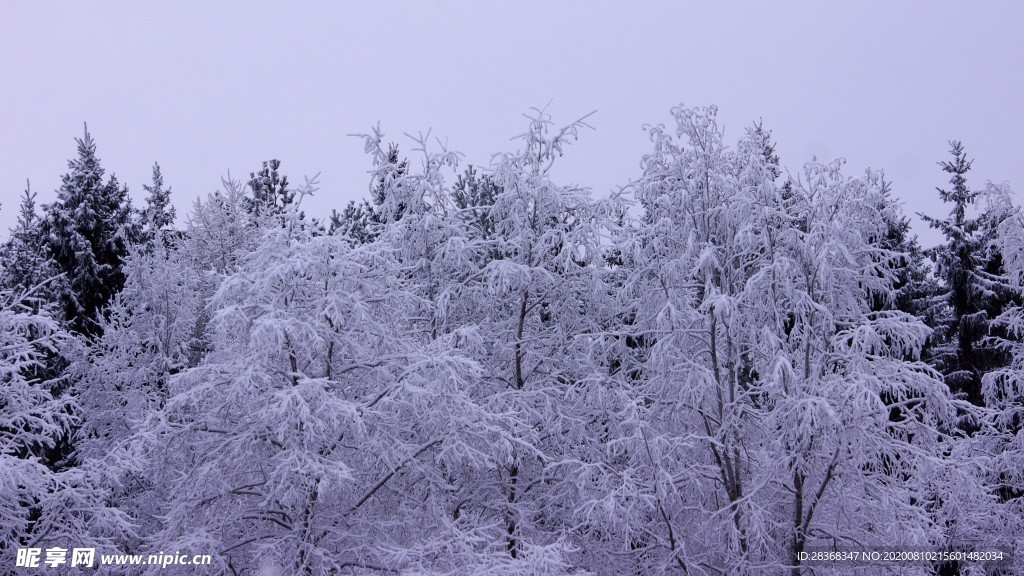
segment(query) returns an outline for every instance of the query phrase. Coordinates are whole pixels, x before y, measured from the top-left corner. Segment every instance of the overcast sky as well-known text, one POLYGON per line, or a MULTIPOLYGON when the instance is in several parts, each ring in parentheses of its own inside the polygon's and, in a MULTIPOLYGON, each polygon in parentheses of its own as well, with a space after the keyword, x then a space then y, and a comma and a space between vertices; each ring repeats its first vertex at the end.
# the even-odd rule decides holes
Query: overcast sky
MULTIPOLYGON (((914 2, 798 3, 582 2, 173 2, 5 2, 0 5, 0 203, 0 231, 11 227, 26 178, 45 204, 51 202, 86 120, 104 167, 129 186, 137 204, 156 160, 174 194, 181 226, 194 199, 218 189, 221 175, 246 176, 268 158, 279 158, 292 181, 321 172, 322 192, 305 204, 307 213, 321 215, 367 193, 369 161, 352 132, 365 132, 378 121, 387 136, 409 149, 403 133, 430 129, 473 164, 487 164, 491 154, 515 147, 508 139, 524 130, 523 111, 548 104, 556 122, 568 122, 594 109, 593 127, 564 158, 557 176, 603 194, 639 175, 639 160, 649 147, 642 124, 670 122, 670 106, 717 104, 728 142, 735 143, 747 125, 760 118, 775 135, 783 164, 794 173, 809 158, 847 158, 847 173, 854 176, 868 166, 885 170, 907 213, 945 214, 934 189, 948 180, 935 163, 948 158, 948 139, 961 139, 975 163, 968 182, 978 189, 988 180, 1010 182, 1020 197, 1024 176, 1020 139, 1024 131, 1023 3, 914 2)), ((938 237, 914 225, 926 246, 938 237)))

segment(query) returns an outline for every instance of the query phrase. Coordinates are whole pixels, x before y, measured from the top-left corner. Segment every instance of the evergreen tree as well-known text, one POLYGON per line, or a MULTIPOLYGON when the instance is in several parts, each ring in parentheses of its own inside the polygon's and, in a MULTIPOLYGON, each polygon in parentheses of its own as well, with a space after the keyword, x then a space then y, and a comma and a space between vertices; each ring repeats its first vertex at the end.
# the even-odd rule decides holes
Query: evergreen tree
POLYGON ((936 276, 946 285, 941 299, 942 309, 925 311, 937 318, 939 326, 933 363, 944 376, 947 384, 954 393, 963 394, 973 404, 982 405, 981 383, 983 374, 1007 364, 1006 353, 985 344, 993 319, 1000 315, 1010 300, 1009 290, 1001 276, 1001 258, 991 241, 997 223, 993 214, 971 215, 980 193, 968 188, 966 178, 972 164, 960 142, 952 141, 951 148, 952 160, 938 163, 950 177, 951 189, 938 189, 941 199, 953 206, 945 220, 921 215, 924 220, 943 233, 946 242, 928 252, 935 264, 936 276))
MULTIPOLYGON (((887 272, 893 275, 892 293, 874 294, 872 307, 877 311, 888 310, 898 310, 922 319, 930 327, 936 327, 936 321, 928 313, 940 299, 940 288, 933 277, 929 275, 929 267, 925 253, 919 243, 916 235, 911 234, 910 220, 901 210, 897 200, 893 197, 891 184, 882 173, 870 171, 866 172, 866 180, 878 190, 876 209, 885 223, 884 231, 871 241, 881 249, 893 254, 894 258, 886 263, 887 272)), ((927 346, 923 356, 929 356, 927 346)))
POLYGON ((364 244, 369 243, 376 239, 377 235, 372 229, 374 214, 373 207, 364 199, 359 202, 351 201, 340 214, 337 210, 332 210, 328 232, 332 234, 339 234, 348 237, 358 244, 364 244))
POLYGON ((283 176, 278 171, 282 161, 275 159, 262 162, 262 169, 257 173, 250 173, 250 179, 248 185, 252 192, 252 197, 249 201, 249 211, 258 216, 265 213, 276 213, 281 211, 287 206, 293 203, 295 199, 294 191, 290 190, 287 176, 283 176))
POLYGON ((67 282, 59 297, 65 323, 73 331, 90 336, 97 334, 100 329, 97 321, 102 309, 121 288, 124 281, 121 264, 133 235, 128 190, 120 185, 113 175, 104 182, 104 171, 96 154, 96 145, 86 127, 83 138, 77 139, 78 157, 68 162, 69 172, 63 176, 57 201, 47 208, 46 241, 59 271, 65 273, 67 282))
POLYGON ((752 143, 754 150, 759 150, 764 159, 764 166, 769 172, 773 180, 778 178, 782 173, 779 156, 776 151, 776 144, 772 138, 772 131, 768 130, 763 127, 763 121, 760 120, 748 130, 748 137, 752 143))
POLYGON ((38 303, 43 302, 54 302, 59 291, 58 286, 61 280, 43 238, 42 221, 35 212, 35 194, 28 183, 23 194, 16 226, 11 232, 10 237, 0 251, 3 266, 0 272, 0 288, 9 290, 15 294, 31 294, 32 298, 27 298, 24 303, 31 304, 31 308, 38 312, 38 303))
POLYGON ((165 241, 169 241, 175 217, 175 209, 170 201, 170 188, 164 189, 163 179, 159 164, 154 162, 151 185, 143 185, 143 189, 147 192, 146 205, 139 213, 139 239, 142 243, 151 244, 158 235, 164 236, 165 241))
MULTIPOLYGON (((1024 466, 1024 309, 1019 300, 1004 311, 994 322, 1000 333, 993 337, 993 341, 1010 355, 1010 362, 1004 367, 991 371, 984 375, 982 389, 989 418, 983 432, 973 438, 983 446, 978 452, 985 455, 986 465, 983 470, 1000 501, 1000 509, 1004 513, 998 534, 1009 543, 1024 543, 1024 466)), ((1005 263, 1008 283, 1020 294, 1024 294, 1024 219, 1020 210, 1007 202, 1006 216, 998 227, 997 242, 1005 263)), ((1010 195, 1009 187, 989 186, 1004 193, 1007 201, 1010 195)))

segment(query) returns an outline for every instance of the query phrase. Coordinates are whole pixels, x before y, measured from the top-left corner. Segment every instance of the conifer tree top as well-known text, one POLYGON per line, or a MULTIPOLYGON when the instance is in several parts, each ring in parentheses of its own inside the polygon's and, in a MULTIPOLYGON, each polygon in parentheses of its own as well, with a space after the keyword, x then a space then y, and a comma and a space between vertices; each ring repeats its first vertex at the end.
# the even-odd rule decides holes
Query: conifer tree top
POLYGON ((69 172, 62 177, 62 185, 58 193, 59 197, 62 201, 66 200, 69 193, 74 189, 88 189, 101 186, 104 172, 96 155, 96 145, 88 129, 87 124, 83 124, 84 128, 84 134, 82 138, 76 138, 78 156, 68 161, 69 172))
POLYGON ((86 124, 82 138, 76 139, 78 156, 68 161, 68 171, 62 178, 62 183, 58 191, 58 200, 47 208, 46 227, 46 240, 58 269, 66 275, 68 287, 61 299, 65 319, 69 321, 72 331, 90 334, 97 330, 95 320, 99 312, 120 289, 123 279, 120 269, 122 259, 127 252, 127 244, 135 237, 130 219, 131 210, 127 188, 121 186, 113 175, 104 180, 104 171, 96 154, 96 146, 86 124))
POLYGON ((23 192, 17 223, 17 230, 23 232, 30 230, 33 227, 36 220, 35 207, 35 199, 37 194, 31 191, 31 185, 29 180, 26 180, 26 188, 23 192))
POLYGON ((959 226, 963 225, 965 221, 965 212, 966 206, 973 203, 979 192, 969 190, 966 183, 966 174, 971 168, 973 160, 968 160, 961 141, 950 141, 951 152, 954 161, 942 161, 938 163, 946 173, 952 174, 949 181, 953 188, 948 190, 937 187, 941 200, 954 204, 950 214, 955 224, 959 226))

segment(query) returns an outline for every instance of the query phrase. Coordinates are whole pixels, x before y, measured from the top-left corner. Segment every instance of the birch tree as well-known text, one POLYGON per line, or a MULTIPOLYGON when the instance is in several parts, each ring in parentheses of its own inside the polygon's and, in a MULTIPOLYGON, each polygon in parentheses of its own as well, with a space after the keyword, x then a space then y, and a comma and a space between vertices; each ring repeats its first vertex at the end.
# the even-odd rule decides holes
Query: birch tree
POLYGON ((459 351, 480 343, 469 329, 431 337, 417 328, 424 303, 391 247, 378 243, 354 247, 343 236, 314 236, 291 207, 283 212, 283 225, 262 226, 255 250, 241 257, 213 297, 213 349, 202 364, 171 378, 170 397, 140 436, 154 465, 183 472, 167 479, 170 497, 163 529, 152 538, 152 545, 165 549, 217 551, 221 571, 245 573, 263 566, 294 574, 395 571, 430 573, 547 573, 561 562, 555 553, 539 546, 517 565, 487 539, 488 527, 461 520, 477 513, 456 486, 507 459, 517 438, 511 433, 506 415, 478 402, 475 393, 480 366, 459 351))
POLYGON ((635 478, 618 504, 650 518, 648 529, 631 532, 631 547, 647 571, 673 568, 689 573, 804 572, 798 557, 810 544, 840 545, 855 542, 933 544, 944 535, 931 529, 926 508, 915 495, 918 483, 949 468, 941 457, 952 440, 945 431, 956 412, 937 374, 915 359, 930 331, 916 319, 895 311, 872 312, 871 299, 890 294, 898 255, 878 246, 886 228, 877 176, 854 179, 842 177, 839 163, 811 163, 783 189, 776 188, 761 146, 747 135, 734 152, 725 146, 715 120, 716 109, 674 108, 675 136, 659 125, 650 129, 654 152, 644 159, 645 174, 635 190, 646 220, 638 238, 622 248, 632 272, 627 295, 638 320, 631 329, 651 342, 628 431, 621 444, 635 478))

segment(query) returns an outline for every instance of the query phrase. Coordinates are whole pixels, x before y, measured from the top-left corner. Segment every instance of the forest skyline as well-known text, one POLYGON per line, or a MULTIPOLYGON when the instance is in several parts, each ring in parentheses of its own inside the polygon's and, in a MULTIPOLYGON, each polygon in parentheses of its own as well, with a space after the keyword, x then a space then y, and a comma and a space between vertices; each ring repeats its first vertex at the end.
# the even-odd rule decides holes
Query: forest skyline
POLYGON ((257 1, 244 6, 188 4, 148 8, 123 4, 19 4, 6 7, 0 44, 10 63, 0 116, 0 236, 15 223, 16 199, 29 178, 42 203, 51 203, 84 121, 89 123, 106 168, 116 173, 138 203, 154 162, 162 165, 180 214, 218 187, 222 176, 244 177, 268 158, 279 158, 293 179, 321 173, 322 193, 306 202, 309 213, 324 213, 366 195, 369 178, 358 140, 347 137, 379 123, 389 139, 406 148, 405 132, 432 131, 474 164, 485 167, 520 129, 522 114, 547 104, 554 120, 567 122, 595 109, 594 126, 559 167, 558 178, 587 186, 599 198, 640 175, 638 160, 649 145, 641 126, 660 120, 672 105, 718 105, 726 138, 736 138, 759 118, 777 138, 782 165, 795 172, 814 155, 823 161, 846 157, 849 173, 884 169, 924 245, 939 242, 914 215, 942 212, 935 189, 946 183, 935 163, 945 158, 949 140, 961 140, 975 163, 971 181, 980 189, 989 180, 1019 188, 1024 181, 1017 134, 1024 133, 1022 80, 1010 64, 1024 51, 1024 41, 1011 25, 1024 19, 1024 6, 1008 2, 972 6, 954 2, 907 4, 876 2, 812 7, 798 2, 756 7, 741 3, 645 3, 625 18, 612 3, 559 4, 521 2, 500 6, 458 2, 403 4, 306 4, 285 9, 257 1))

